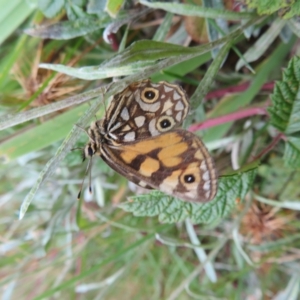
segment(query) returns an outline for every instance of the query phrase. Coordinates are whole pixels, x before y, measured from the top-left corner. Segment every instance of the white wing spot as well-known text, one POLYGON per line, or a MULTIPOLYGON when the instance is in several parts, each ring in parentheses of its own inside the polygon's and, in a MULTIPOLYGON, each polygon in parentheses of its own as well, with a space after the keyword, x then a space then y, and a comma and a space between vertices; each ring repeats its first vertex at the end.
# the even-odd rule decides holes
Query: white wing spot
POLYGON ((162 108, 162 112, 164 112, 171 108, 173 105, 172 101, 169 99, 165 102, 163 109, 162 108))
POLYGON ((124 141, 131 142, 129 141, 134 141, 135 139, 135 133, 136 132, 132 131, 130 132, 125 135, 124 136, 124 141))
POLYGON ((122 130, 123 132, 126 131, 132 130, 132 128, 128 125, 126 125, 122 130))
POLYGON ((117 140, 117 136, 109 132, 108 134, 111 139, 116 140, 117 140))
POLYGON ((172 109, 171 108, 166 111, 166 115, 170 116, 171 114, 172 116, 172 109))
POLYGON ((210 189, 210 182, 212 181, 208 180, 210 181, 206 181, 203 186, 203 190, 209 191, 210 189))
POLYGON ((122 124, 120 122, 116 123, 112 128, 109 128, 109 131, 114 131, 114 130, 119 128, 122 124))
POLYGON ((175 107, 176 112, 177 111, 185 109, 184 108, 184 106, 182 102, 180 101, 179 103, 178 101, 175 107))
POLYGON ((156 119, 157 118, 153 119, 149 122, 149 127, 148 127, 150 132, 152 136, 155 136, 159 134, 158 129, 157 131, 155 124, 156 126, 156 119))
POLYGON ((202 177, 204 181, 208 181, 210 177, 209 174, 209 172, 207 171, 203 173, 202 177))
POLYGON ((174 88, 166 86, 165 84, 164 87, 165 92, 169 92, 173 90, 174 88))
POLYGON ((141 181, 137 184, 142 187, 146 187, 147 185, 147 183, 143 181, 141 181))
POLYGON ((177 113, 176 118, 177 121, 181 121, 182 117, 182 111, 181 111, 177 113))
POLYGON ((136 96, 136 100, 142 110, 148 112, 155 112, 160 108, 160 104, 159 100, 158 102, 147 104, 149 103, 144 103, 140 98, 140 94, 137 98, 136 96))
POLYGON ((195 196, 195 191, 190 191, 186 193, 185 192, 184 196, 190 198, 191 199, 195 199, 196 195, 195 196))
POLYGON ((159 190, 160 190, 168 194, 172 195, 173 193, 173 189, 172 182, 170 185, 169 182, 164 182, 167 180, 164 180, 159 186, 159 190))
POLYGON ((200 166, 200 169, 204 171, 208 170, 207 169, 207 167, 205 161, 203 160, 200 166))
POLYGON ((210 194, 211 194, 209 190, 206 194, 205 192, 205 196, 208 200, 210 198, 210 194))
POLYGON ((143 126, 146 119, 145 116, 139 116, 135 118, 134 117, 134 121, 137 127, 139 127, 143 126))
POLYGON ((129 119, 129 113, 127 107, 124 107, 121 113, 121 116, 123 120, 128 121, 129 119))
POLYGON ((163 99, 167 96, 164 94, 163 94, 159 97, 162 99, 163 99))
POLYGON ((181 97, 180 93, 179 95, 175 90, 173 94, 173 99, 176 100, 180 99, 181 97))

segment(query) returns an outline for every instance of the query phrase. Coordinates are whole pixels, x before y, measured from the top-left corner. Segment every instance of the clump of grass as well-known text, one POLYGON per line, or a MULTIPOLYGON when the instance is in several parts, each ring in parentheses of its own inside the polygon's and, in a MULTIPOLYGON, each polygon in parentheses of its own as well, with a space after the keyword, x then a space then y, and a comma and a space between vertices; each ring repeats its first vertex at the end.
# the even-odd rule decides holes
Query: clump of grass
MULTIPOLYGON (((257 16, 254 12, 218 7, 206 8, 192 4, 164 3, 141 1, 137 7, 131 7, 129 3, 112 8, 107 0, 107 13, 90 3, 88 12, 81 3, 46 6, 40 0, 40 11, 33 7, 11 18, 9 31, 3 32, 0 69, 1 131, 0 156, 5 163, 0 166, 1 244, 1 292, 5 299, 83 298, 96 299, 148 299, 235 298, 260 297, 266 299, 282 295, 287 299, 299 297, 298 270, 299 251, 298 220, 299 202, 298 175, 299 163, 298 114, 299 60, 292 57, 297 38, 290 33, 298 34, 295 20, 285 21, 274 15, 257 16), (179 81, 190 97, 193 110, 184 127, 202 134, 203 139, 212 152, 221 176, 219 194, 215 201, 205 206, 188 204, 155 193, 139 196, 131 191, 126 180, 114 172, 98 158, 93 161, 92 178, 93 196, 84 191, 81 201, 75 200, 86 168, 81 163, 80 153, 68 149, 82 147, 88 138, 75 124, 86 127, 94 117, 100 118, 105 110, 104 101, 131 82, 149 77, 154 81, 179 81), (111 83, 111 77, 123 77, 120 81, 111 83), (15 17, 24 22, 19 29, 15 17), (32 187, 39 187, 35 192, 28 195, 32 187), (22 220, 18 220, 22 203, 22 220), (102 37, 112 40, 108 45, 102 37), (259 34, 247 39, 254 31, 259 34), (207 29, 199 28, 205 22, 207 29), (27 36, 20 31, 26 28, 27 36)), ((280 16, 288 16, 283 7, 277 7, 280 16)), ((262 7, 257 7, 259 13, 269 13, 262 7)), ((294 13, 296 8, 292 4, 289 11, 294 13)))

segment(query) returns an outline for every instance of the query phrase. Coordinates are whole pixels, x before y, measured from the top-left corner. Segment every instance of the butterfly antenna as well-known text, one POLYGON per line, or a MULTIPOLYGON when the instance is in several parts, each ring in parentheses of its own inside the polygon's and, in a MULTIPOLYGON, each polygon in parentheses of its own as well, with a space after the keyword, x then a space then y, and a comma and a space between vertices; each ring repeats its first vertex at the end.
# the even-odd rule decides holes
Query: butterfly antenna
POLYGON ((103 102, 105 114, 107 113, 107 109, 106 102, 104 99, 103 102))
MULTIPOLYGON (((82 191, 85 179, 90 169, 92 158, 90 158, 88 162, 86 170, 81 184, 79 192, 77 198, 79 200, 81 196, 82 191)), ((91 181, 89 178, 90 183, 89 181, 89 189, 91 193, 91 181)))
MULTIPOLYGON (((73 124, 81 130, 85 132, 91 140, 94 140, 92 136, 89 134, 88 130, 87 130, 84 128, 76 124, 73 124)), ((75 149, 77 148, 72 148, 75 149)))
POLYGON ((88 168, 89 176, 89 190, 90 194, 92 193, 91 178, 92 165, 92 161, 93 157, 92 155, 89 161, 89 170, 88 168))

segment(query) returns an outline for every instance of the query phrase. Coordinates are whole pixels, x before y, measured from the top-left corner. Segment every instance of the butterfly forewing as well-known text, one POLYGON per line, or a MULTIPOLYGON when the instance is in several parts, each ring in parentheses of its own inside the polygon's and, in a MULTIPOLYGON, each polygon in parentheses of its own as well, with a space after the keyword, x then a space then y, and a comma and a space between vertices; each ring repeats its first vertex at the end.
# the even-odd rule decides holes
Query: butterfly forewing
POLYGON ((166 82, 152 83, 148 80, 144 80, 130 85, 124 90, 113 97, 105 117, 103 125, 110 138, 120 143, 125 143, 144 139, 149 137, 158 135, 180 125, 187 115, 189 108, 189 104, 184 90, 179 85, 170 84, 166 82))

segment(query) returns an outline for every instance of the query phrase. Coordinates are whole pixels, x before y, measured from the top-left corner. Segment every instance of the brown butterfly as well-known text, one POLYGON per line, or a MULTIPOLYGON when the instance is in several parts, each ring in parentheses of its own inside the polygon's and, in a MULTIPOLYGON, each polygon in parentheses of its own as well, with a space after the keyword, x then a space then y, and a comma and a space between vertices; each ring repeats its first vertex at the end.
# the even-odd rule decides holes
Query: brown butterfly
POLYGON ((93 123, 88 131, 90 139, 83 152, 83 158, 92 157, 97 154, 114 170, 141 187, 157 189, 168 194, 187 201, 196 202, 204 202, 212 200, 215 196, 217 189, 217 176, 213 161, 208 151, 200 138, 190 132, 180 129, 176 129, 184 120, 189 110, 189 104, 186 94, 180 86, 165 82, 153 83, 149 80, 143 80, 131 84, 121 92, 114 96, 104 118, 93 123))

